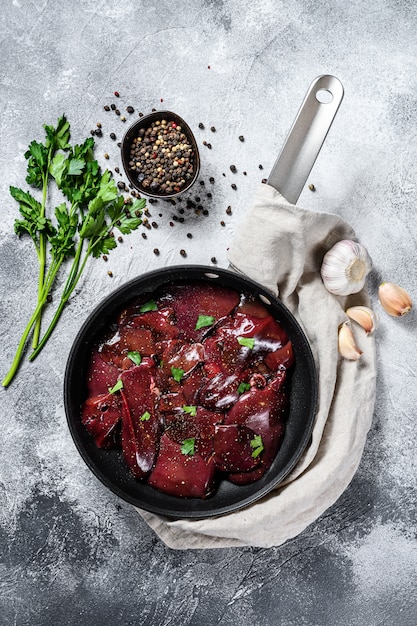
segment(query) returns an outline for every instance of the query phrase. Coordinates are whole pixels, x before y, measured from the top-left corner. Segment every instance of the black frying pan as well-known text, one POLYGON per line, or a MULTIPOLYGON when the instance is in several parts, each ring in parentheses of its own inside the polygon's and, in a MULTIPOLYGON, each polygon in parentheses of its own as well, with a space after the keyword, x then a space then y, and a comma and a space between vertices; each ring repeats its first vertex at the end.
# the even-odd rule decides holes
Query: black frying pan
MULTIPOLYGON (((66 367, 64 387, 64 402, 70 432, 83 459, 98 479, 121 498, 147 511, 173 518, 203 518, 230 513, 257 501, 281 483, 298 462, 310 439, 317 405, 317 378, 315 364, 307 338, 295 318, 279 299, 255 282, 232 271, 203 266, 177 266, 147 273, 123 285, 101 302, 84 323, 73 344, 66 367), (122 308, 134 298, 172 284, 203 281, 222 285, 260 298, 274 317, 286 330, 293 344, 295 363, 291 376, 290 405, 284 440, 272 465, 260 481, 241 487, 223 480, 214 495, 205 500, 179 498, 162 493, 135 479, 124 461, 121 450, 100 450, 81 422, 81 406, 86 397, 86 371, 91 350, 122 308)), ((335 89, 341 84, 332 77, 319 77, 311 87, 268 182, 279 190, 291 201, 296 201, 310 170, 320 149, 337 109, 328 110, 325 124, 321 121, 313 134, 316 142, 315 155, 313 149, 305 150, 304 165, 295 168, 296 175, 281 178, 286 169, 285 160, 291 160, 291 151, 303 152, 298 121, 302 122, 311 107, 325 106, 316 97, 318 89, 330 91, 329 80, 335 89), (317 128, 322 127, 321 136, 317 128)), ((310 114, 309 129, 314 128, 315 116, 310 114)), ((338 92, 339 104, 343 92, 338 92)))

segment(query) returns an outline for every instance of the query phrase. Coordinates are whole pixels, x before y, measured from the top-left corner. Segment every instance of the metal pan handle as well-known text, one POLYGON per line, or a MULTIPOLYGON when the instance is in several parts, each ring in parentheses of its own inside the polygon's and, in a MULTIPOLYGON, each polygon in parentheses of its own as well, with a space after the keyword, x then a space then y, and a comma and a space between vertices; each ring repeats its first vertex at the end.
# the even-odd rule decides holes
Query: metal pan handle
POLYGON ((318 155, 336 114, 343 98, 344 92, 342 83, 336 77, 329 75, 323 75, 316 78, 311 85, 300 108, 282 149, 266 182, 280 192, 290 204, 296 204, 318 155))

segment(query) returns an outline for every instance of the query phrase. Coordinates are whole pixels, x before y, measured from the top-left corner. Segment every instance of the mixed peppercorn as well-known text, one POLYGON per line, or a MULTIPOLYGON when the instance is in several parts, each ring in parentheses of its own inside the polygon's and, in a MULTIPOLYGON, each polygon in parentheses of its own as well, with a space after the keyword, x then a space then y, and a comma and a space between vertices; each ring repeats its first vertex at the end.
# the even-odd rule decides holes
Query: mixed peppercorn
POLYGON ((194 153, 190 141, 181 126, 172 121, 163 119, 152 122, 148 128, 140 128, 137 136, 132 141, 130 152, 129 169, 137 174, 137 181, 144 191, 161 195, 169 195, 179 192, 188 185, 194 174, 194 153))

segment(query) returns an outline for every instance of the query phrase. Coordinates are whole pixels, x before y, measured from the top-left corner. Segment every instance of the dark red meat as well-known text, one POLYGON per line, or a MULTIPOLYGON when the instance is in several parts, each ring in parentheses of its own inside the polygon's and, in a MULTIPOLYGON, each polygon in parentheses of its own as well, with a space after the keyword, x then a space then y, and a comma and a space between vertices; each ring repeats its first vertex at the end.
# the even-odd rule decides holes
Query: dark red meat
POLYGON ((134 475, 138 478, 143 478, 148 475, 152 468, 157 454, 161 427, 160 421, 155 410, 156 397, 154 383, 154 374, 155 366, 147 362, 142 362, 140 366, 135 366, 121 374, 123 385, 121 390, 122 402, 122 450, 126 461, 134 475))
POLYGON ((255 436, 255 432, 246 426, 235 424, 227 425, 216 425, 214 436, 214 461, 218 469, 224 472, 246 472, 255 468, 260 464, 260 456, 253 457, 254 448, 251 444, 255 436))
POLYGON ((111 394, 107 393, 89 397, 84 404, 82 412, 82 422, 90 434, 94 437, 96 444, 99 448, 114 448, 118 443, 118 433, 122 414, 120 396, 116 394, 111 394))
POLYGON ((88 396, 96 396, 100 394, 107 394, 109 389, 113 387, 120 373, 118 367, 103 360, 97 349, 92 354, 90 361, 87 377, 87 386, 88 396))
POLYGON ((260 456, 260 466, 250 472, 230 474, 229 479, 232 483, 243 485, 259 479, 269 468, 276 455, 285 430, 284 416, 287 405, 287 397, 284 392, 285 370, 281 370, 273 381, 266 387, 262 389, 253 388, 242 396, 229 412, 225 420, 226 424, 239 424, 245 426, 261 437, 264 449, 260 456))
POLYGON ((187 285, 179 285, 169 288, 163 298, 161 299, 162 303, 167 302, 174 310, 180 337, 188 341, 199 342, 207 333, 211 327, 206 327, 196 330, 197 321, 200 315, 210 316, 215 318, 215 322, 230 314, 239 303, 240 297, 236 291, 224 287, 201 283, 187 285))
POLYGON ((198 454, 186 455, 181 452, 181 444, 174 441, 165 434, 163 434, 160 441, 160 449, 156 464, 148 479, 148 484, 157 489, 172 496, 191 498, 207 498, 213 491, 215 487, 215 466, 212 460, 206 460, 198 454))
POLYGON ((286 332, 260 301, 220 286, 198 282, 190 285, 175 285, 132 302, 119 316, 118 321, 91 355, 87 383, 88 397, 83 407, 82 422, 99 447, 121 446, 127 464, 135 477, 166 493, 180 497, 206 498, 213 492, 220 477, 242 485, 258 480, 270 467, 282 441, 288 404, 285 373, 294 363, 293 348, 286 332), (123 386, 118 392, 108 393, 119 378, 123 386), (182 447, 186 440, 192 441, 192 451, 182 447), (195 329, 200 316, 203 327, 195 329), (141 313, 144 303, 148 310, 141 313))

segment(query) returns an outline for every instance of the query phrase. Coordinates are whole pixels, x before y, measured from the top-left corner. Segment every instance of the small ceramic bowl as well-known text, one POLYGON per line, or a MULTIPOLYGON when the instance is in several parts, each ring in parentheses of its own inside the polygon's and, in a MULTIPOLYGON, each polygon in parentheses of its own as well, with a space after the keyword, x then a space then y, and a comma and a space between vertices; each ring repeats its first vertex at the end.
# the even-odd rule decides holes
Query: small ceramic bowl
POLYGON ((150 196, 157 198, 172 198, 180 195, 188 191, 195 182, 198 176, 200 168, 200 158, 195 138, 190 128, 182 118, 176 114, 169 111, 157 111, 140 118, 130 126, 123 138, 121 148, 123 166, 128 179, 135 189, 144 194, 150 196), (190 162, 192 166, 191 176, 184 184, 175 186, 174 189, 167 190, 163 190, 143 184, 146 176, 141 180, 143 173, 133 170, 129 164, 131 160, 130 154, 133 140, 139 136, 142 129, 146 130, 156 121, 162 122, 164 119, 167 123, 172 122, 181 127, 181 130, 185 135, 192 151, 190 162))

